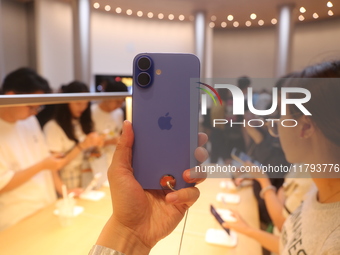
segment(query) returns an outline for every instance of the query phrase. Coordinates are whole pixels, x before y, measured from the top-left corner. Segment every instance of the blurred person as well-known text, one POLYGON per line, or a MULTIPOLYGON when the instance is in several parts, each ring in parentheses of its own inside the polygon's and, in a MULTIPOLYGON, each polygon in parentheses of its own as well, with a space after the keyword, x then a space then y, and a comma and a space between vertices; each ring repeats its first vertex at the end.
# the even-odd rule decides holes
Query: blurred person
MULTIPOLYGON (((282 148, 288 161, 305 164, 316 167, 323 164, 325 171, 311 171, 311 176, 315 186, 307 196, 303 203, 287 218, 283 225, 280 238, 250 226, 235 212, 236 222, 225 222, 223 225, 253 238, 258 241, 269 250, 282 254, 340 254, 340 220, 339 216, 340 210, 340 181, 339 174, 340 134, 339 130, 340 122, 340 102, 338 98, 340 91, 339 81, 340 75, 340 60, 331 62, 326 62, 313 66, 308 67, 301 72, 297 74, 296 78, 319 78, 306 80, 302 79, 289 79, 284 86, 301 87, 309 90, 312 96, 304 105, 312 115, 303 115, 295 105, 287 105, 287 115, 280 118, 295 119, 299 123, 294 127, 289 128, 278 125, 278 130, 282 148), (337 78, 336 80, 329 78, 337 78)), ((272 196, 275 191, 270 185, 263 188, 262 196, 272 196)), ((297 94, 289 94, 289 98, 297 98, 297 94)))
MULTIPOLYGON (((108 174, 110 185, 112 204, 114 209, 112 214, 102 231, 95 245, 90 253, 92 255, 117 254, 141 255, 148 254, 154 245, 160 240, 172 232, 182 219, 190 206, 199 198, 199 190, 195 187, 184 188, 173 192, 169 190, 143 190, 141 186, 136 180, 133 175, 132 163, 132 149, 134 137, 131 122, 124 121, 123 131, 117 146, 108 174)), ((195 150, 195 156, 198 161, 202 162, 206 160, 208 156, 207 152, 204 148, 200 147, 195 150)), ((205 179, 194 179, 190 178, 190 169, 183 172, 183 179, 189 183, 199 183, 205 179)), ((199 147, 206 143, 208 137, 204 134, 199 134, 199 147)))
MULTIPOLYGON (((103 148, 103 152, 106 153, 107 165, 106 169, 108 168, 112 160, 112 157, 116 148, 116 145, 120 136, 124 119, 124 113, 121 108, 126 99, 122 98, 112 98, 110 99, 105 99, 98 103, 91 105, 91 109, 92 117, 94 124, 94 129, 99 133, 105 133, 106 137, 103 148)), ((105 86, 103 92, 128 92, 127 86, 122 82, 112 82, 108 81, 105 86)))
MULTIPOLYGON (((43 134, 35 116, 39 111, 40 105, 24 105, 22 106, 16 106, 0 107, 0 212, 0 231, 11 226, 42 208, 52 203, 56 200, 55 190, 51 172, 57 172, 62 166, 66 164, 69 158, 61 158, 50 154, 46 145, 43 134)), ((50 88, 47 81, 33 70, 28 68, 20 68, 6 75, 2 85, 2 95, 30 94, 41 94, 50 92, 50 88)))
MULTIPOLYGON (((56 105, 54 116, 50 121, 46 123, 43 129, 49 149, 52 153, 57 153, 65 155, 72 153, 77 155, 73 160, 63 167, 59 172, 54 174, 54 178, 56 183, 56 188, 59 194, 62 194, 61 185, 65 184, 69 192, 74 192, 77 196, 83 191, 83 187, 89 183, 83 183, 84 181, 83 175, 90 176, 85 179, 92 179, 92 173, 85 158, 85 154, 90 155, 97 147, 101 147, 103 142, 104 138, 96 132, 94 132, 94 126, 92 121, 89 101, 83 100, 85 101, 75 101, 64 104, 56 105)), ((63 85, 61 89, 61 93, 72 93, 89 92, 87 85, 81 82, 73 81, 67 85, 63 85)))

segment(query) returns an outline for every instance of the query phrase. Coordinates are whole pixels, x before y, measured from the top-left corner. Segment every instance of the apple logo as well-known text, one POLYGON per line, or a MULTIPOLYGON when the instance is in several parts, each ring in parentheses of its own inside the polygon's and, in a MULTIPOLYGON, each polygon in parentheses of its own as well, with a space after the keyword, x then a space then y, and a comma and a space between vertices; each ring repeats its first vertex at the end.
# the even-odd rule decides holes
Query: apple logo
POLYGON ((167 116, 169 115, 169 111, 165 116, 161 116, 158 120, 158 124, 161 130, 170 130, 172 128, 172 124, 170 123, 172 118, 173 117, 167 116))

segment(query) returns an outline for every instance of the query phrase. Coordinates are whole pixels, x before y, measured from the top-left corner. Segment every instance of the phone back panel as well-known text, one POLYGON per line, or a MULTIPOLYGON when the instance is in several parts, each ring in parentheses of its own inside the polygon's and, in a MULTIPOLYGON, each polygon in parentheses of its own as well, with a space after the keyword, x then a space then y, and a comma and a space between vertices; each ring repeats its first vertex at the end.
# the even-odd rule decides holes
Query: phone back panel
POLYGON ((197 146, 198 130, 198 107, 199 93, 198 84, 191 84, 190 78, 199 78, 200 63, 196 55, 188 54, 154 53, 147 53, 137 55, 134 60, 133 106, 132 113, 132 123, 135 135, 133 151, 133 167, 135 177, 144 189, 163 189, 159 182, 164 175, 172 175, 176 180, 175 189, 192 186, 183 181, 182 174, 184 170, 194 167, 197 163, 194 157, 194 150, 197 146), (136 78, 138 70, 136 61, 142 56, 147 56, 153 61, 153 68, 151 76, 153 80, 150 86, 146 88, 142 88, 137 85, 136 78))

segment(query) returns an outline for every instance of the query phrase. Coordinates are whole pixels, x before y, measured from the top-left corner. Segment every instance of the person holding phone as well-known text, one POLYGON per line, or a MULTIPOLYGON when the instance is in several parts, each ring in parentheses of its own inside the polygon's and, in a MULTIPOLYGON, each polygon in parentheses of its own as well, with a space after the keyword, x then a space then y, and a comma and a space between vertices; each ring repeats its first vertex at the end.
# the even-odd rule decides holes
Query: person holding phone
MULTIPOLYGON (((311 92, 311 99, 303 105, 312 115, 303 115, 295 105, 287 105, 287 116, 281 116, 281 119, 293 119, 298 122, 297 126, 288 128, 278 125, 278 133, 283 150, 288 161, 294 163, 308 164, 310 173, 315 186, 308 195, 305 200, 286 220, 283 225, 280 237, 276 237, 270 234, 250 226, 234 211, 237 222, 225 222, 224 226, 253 238, 258 241, 265 247, 272 251, 282 254, 340 254, 340 220, 339 216, 340 210, 340 177, 339 173, 340 137, 339 127, 340 123, 340 102, 338 98, 340 94, 340 61, 320 63, 314 66, 308 67, 301 72, 296 74, 296 77, 285 82, 285 86, 305 88, 311 92), (315 168, 323 164, 324 172, 315 168)), ((266 189, 262 196, 269 196, 273 194, 274 189, 266 189)), ((295 94, 289 94, 290 98, 299 96, 295 94)))
MULTIPOLYGON (((74 192, 77 196, 83 191, 82 188, 87 185, 82 182, 82 175, 88 174, 92 179, 92 174, 90 169, 86 163, 85 157, 85 153, 92 149, 103 146, 104 137, 95 132, 93 122, 91 116, 90 105, 89 101, 83 100, 85 101, 77 101, 56 105, 54 116, 43 128, 47 143, 51 153, 55 153, 65 155, 71 153, 75 155, 72 161, 67 164, 59 173, 55 173, 54 177, 56 184, 56 188, 59 194, 62 194, 62 184, 65 184, 69 192, 74 192)), ((89 92, 87 85, 81 82, 75 81, 61 87, 62 93, 66 93, 89 92)))
MULTIPOLYGON (((131 123, 124 120, 123 131, 117 146, 108 174, 112 199, 112 204, 114 209, 112 215, 103 229, 97 241, 90 254, 127 254, 131 255, 136 254, 141 255, 148 254, 153 246, 161 239, 170 234, 181 220, 187 210, 199 197, 199 190, 195 187, 184 188, 173 192, 162 190, 144 190, 134 177, 131 163, 132 161, 132 148, 134 140, 134 135, 131 123)), ((195 151, 195 156, 198 161, 202 162, 206 160, 208 156, 207 152, 203 147, 198 147, 195 151)), ((201 182, 205 179, 194 179, 190 178, 190 170, 183 171, 183 179, 189 183, 197 183, 201 182)), ((207 140, 207 136, 201 133, 199 136, 199 146, 205 144, 207 140)))

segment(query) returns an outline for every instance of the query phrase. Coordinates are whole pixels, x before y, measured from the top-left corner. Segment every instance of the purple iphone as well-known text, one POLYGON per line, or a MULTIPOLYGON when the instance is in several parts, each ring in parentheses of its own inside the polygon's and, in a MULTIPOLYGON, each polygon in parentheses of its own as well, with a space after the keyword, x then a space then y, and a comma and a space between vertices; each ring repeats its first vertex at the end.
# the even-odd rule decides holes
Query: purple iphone
POLYGON ((190 54, 154 53, 145 53, 135 56, 133 63, 133 91, 132 122, 135 137, 133 151, 133 167, 135 177, 144 189, 163 189, 172 188, 177 189, 194 186, 183 181, 182 172, 197 165, 194 155, 194 151, 197 146, 198 132, 199 90, 199 84, 193 80, 199 81, 200 67, 199 59, 194 55, 190 54))

